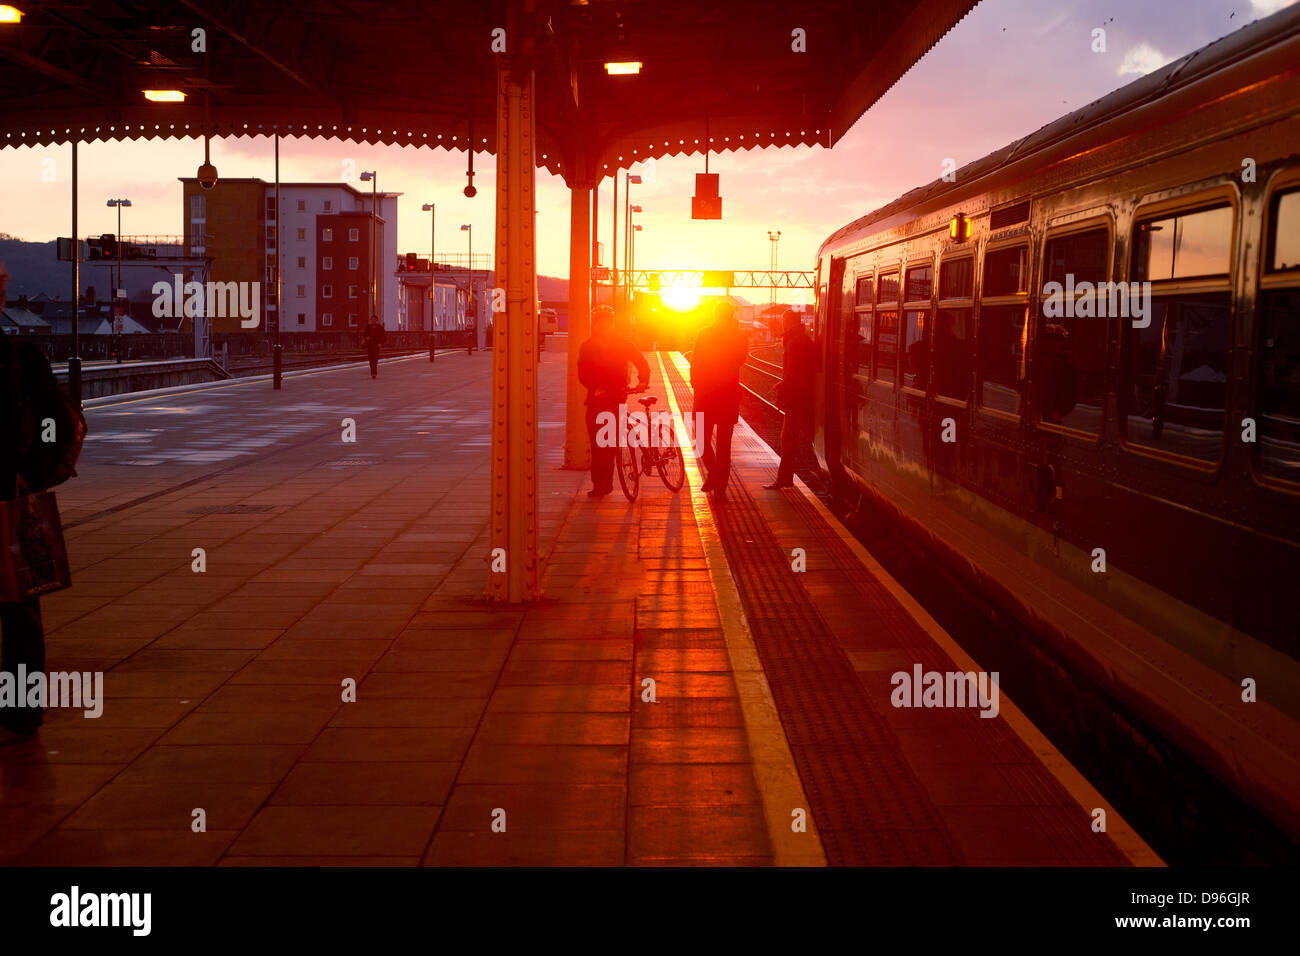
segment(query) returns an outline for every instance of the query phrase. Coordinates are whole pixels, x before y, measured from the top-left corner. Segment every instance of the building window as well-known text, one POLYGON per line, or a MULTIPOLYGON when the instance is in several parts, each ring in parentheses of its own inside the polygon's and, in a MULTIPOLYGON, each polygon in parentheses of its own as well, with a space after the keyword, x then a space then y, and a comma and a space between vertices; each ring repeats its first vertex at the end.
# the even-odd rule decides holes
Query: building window
POLYGON ((1018 415, 1022 409, 1027 329, 1028 245, 1018 245, 989 252, 985 254, 978 341, 979 404, 987 409, 1018 415))
POLYGON ((1036 336, 1036 388, 1040 420, 1100 435, 1105 394, 1105 373, 1112 300, 1118 304, 1118 299, 1105 291, 1112 244, 1109 229, 1104 226, 1051 238, 1044 245, 1042 276, 1044 287, 1041 303, 1042 317, 1036 336), (1057 283, 1052 296, 1048 294, 1048 283, 1057 283))
POLYGON ((350 327, 357 327, 357 314, 349 314, 348 323, 350 327))
POLYGON ((348 297, 353 299, 357 298, 357 285, 348 285, 348 297))
POLYGON ((306 298, 306 285, 298 285, 296 295, 300 298, 306 298))
POLYGON ((1260 328, 1256 404, 1258 409, 1260 469, 1265 475, 1300 482, 1300 189, 1293 189, 1275 195, 1270 206, 1270 232, 1264 288, 1260 291, 1258 311, 1260 328))
POLYGON ((322 258, 322 268, 325 270, 333 270, 333 261, 332 257, 327 256, 322 258))
POLYGON ((274 196, 268 196, 266 199, 266 219, 273 222, 276 218, 276 204, 274 196))
POLYGON ((324 200, 324 211, 328 212, 332 211, 332 200, 324 200))
POLYGON ((296 240, 306 240, 305 230, 304 228, 297 228, 296 231, 296 240))
POLYGON ((349 242, 354 242, 359 241, 359 229, 355 227, 349 229, 348 236, 349 242))
POLYGON ((306 210, 306 205, 305 200, 299 199, 296 203, 296 207, 297 211, 302 212, 306 210))
POLYGON ((297 257, 297 268, 302 269, 306 268, 306 261, 305 257, 297 257))
POLYGON ((333 314, 330 312, 326 312, 322 314, 321 321, 322 326, 333 326, 333 314))
POLYGON ((1208 462, 1217 462, 1223 451, 1231 326, 1232 293, 1229 278, 1233 240, 1233 209, 1227 203, 1214 208, 1189 211, 1139 221, 1134 229, 1132 273, 1136 280, 1152 282, 1147 326, 1134 329, 1132 321, 1124 323, 1121 401, 1125 440, 1134 444, 1208 462), (1218 276, 1219 282, 1198 281, 1194 289, 1180 283, 1186 278, 1218 276))
POLYGON ((354 271, 359 269, 359 258, 354 256, 355 257, 349 257, 348 264, 348 269, 354 271))
POLYGON ((301 326, 301 325, 305 325, 306 317, 304 313, 297 313, 297 324, 301 326))
POLYGON ((326 284, 322 286, 322 298, 332 298, 332 285, 326 284))
POLYGON ((333 242, 333 232, 332 228, 324 228, 322 231, 322 242, 333 242))

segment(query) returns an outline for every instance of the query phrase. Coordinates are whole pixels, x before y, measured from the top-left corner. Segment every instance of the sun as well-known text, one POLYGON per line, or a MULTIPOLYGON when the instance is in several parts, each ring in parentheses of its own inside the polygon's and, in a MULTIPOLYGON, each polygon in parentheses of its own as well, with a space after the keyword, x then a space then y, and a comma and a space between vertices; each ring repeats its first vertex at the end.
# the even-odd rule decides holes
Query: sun
POLYGON ((676 311, 683 312, 691 311, 700 303, 702 288, 680 285, 664 288, 661 293, 661 301, 668 307, 676 311))

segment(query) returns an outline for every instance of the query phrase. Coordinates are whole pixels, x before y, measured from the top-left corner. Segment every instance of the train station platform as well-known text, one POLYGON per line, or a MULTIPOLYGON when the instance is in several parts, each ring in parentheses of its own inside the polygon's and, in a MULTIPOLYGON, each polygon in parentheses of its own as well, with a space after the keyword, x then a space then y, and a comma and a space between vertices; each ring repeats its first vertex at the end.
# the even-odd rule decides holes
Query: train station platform
MULTIPOLYGON (((692 460, 680 494, 644 478, 639 500, 587 499, 588 475, 562 469, 564 354, 543 352, 539 379, 539 527, 545 598, 524 607, 486 602, 490 354, 388 360, 374 381, 363 366, 299 374, 279 393, 256 381, 118 398, 87 410, 91 430, 78 477, 58 490, 75 585, 43 600, 49 671, 103 672, 102 716, 52 708, 37 739, 0 745, 0 863, 23 865, 1158 865, 1161 861, 995 686, 971 706, 898 706, 898 678, 980 670, 805 488, 767 492, 777 458, 743 422, 737 429, 729 498, 710 502, 692 460)), ((689 419, 693 404, 680 354, 651 355, 653 395, 689 419)))

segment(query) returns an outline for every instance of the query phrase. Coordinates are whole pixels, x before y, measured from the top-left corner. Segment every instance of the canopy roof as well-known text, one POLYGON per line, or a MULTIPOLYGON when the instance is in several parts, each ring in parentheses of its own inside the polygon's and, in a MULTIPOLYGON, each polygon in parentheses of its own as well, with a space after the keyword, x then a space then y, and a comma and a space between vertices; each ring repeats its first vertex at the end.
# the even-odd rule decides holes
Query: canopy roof
POLYGON ((17 0, 25 19, 0 28, 0 146, 104 140, 271 134, 448 148, 494 151, 499 28, 510 56, 532 62, 536 77, 537 163, 574 183, 653 157, 779 145, 832 144, 975 4, 976 0, 733 0, 729 2, 658 0, 466 0, 460 3, 370 0, 17 0), (152 103, 143 98, 144 89, 178 89, 188 93, 185 103, 152 103), (607 76, 607 61, 640 61, 639 75, 607 76))

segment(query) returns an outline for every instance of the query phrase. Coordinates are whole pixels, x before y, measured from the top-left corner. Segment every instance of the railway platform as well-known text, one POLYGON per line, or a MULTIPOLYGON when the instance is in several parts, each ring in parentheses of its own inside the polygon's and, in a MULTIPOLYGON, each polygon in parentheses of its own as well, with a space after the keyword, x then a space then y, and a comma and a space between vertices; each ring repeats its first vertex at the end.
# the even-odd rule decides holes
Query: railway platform
MULTIPOLYGON (((49 671, 103 673, 102 715, 52 707, 37 739, 0 746, 0 863, 24 865, 1160 865, 1161 860, 1014 706, 1015 688, 996 685, 805 488, 765 492, 777 458, 743 421, 737 429, 729 498, 711 503, 692 459, 681 493, 644 480, 638 501, 587 499, 587 473, 562 470, 564 356, 542 354, 539 404, 541 601, 513 607, 485 598, 490 356, 457 354, 386 361, 376 381, 360 366, 297 374, 280 393, 251 381, 101 400, 87 411, 91 430, 78 478, 58 489, 75 585, 44 600, 49 671)), ((651 355, 652 393, 689 421, 693 403, 680 354, 651 355)))

